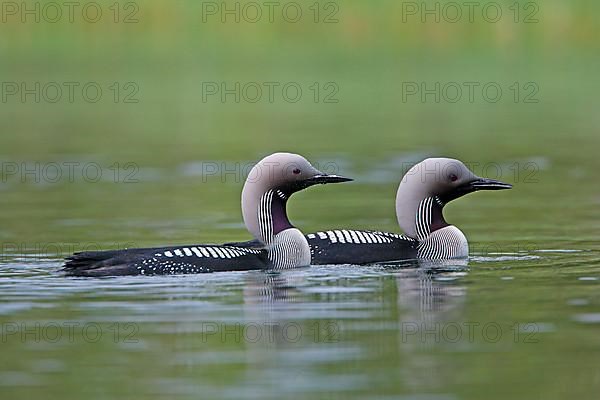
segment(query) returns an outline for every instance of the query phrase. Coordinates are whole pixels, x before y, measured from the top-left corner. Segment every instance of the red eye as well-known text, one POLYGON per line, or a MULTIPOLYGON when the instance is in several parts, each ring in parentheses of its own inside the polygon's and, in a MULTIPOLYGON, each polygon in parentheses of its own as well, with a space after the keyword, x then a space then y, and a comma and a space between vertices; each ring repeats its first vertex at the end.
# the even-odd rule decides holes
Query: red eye
POLYGON ((292 171, 293 173, 293 174, 297 175, 301 173, 301 170, 297 168, 292 171))
POLYGON ((454 182, 458 180, 458 178, 455 174, 451 174, 449 177, 452 182, 454 182))

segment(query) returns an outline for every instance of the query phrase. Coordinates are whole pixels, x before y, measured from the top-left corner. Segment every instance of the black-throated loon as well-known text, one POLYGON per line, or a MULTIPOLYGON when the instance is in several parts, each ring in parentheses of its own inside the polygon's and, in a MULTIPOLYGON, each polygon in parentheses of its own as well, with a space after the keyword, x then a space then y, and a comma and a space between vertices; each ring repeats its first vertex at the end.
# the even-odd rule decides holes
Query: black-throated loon
POLYGON ((241 202, 243 217, 246 228, 263 245, 263 249, 255 249, 224 245, 200 245, 131 249, 77 253, 68 258, 64 268, 67 274, 75 276, 152 275, 203 273, 221 271, 238 271, 260 269, 283 269, 310 265, 311 257, 310 248, 304 235, 289 222, 286 210, 287 199, 294 193, 314 185, 350 181, 351 179, 335 175, 327 175, 316 169, 302 156, 289 153, 275 153, 259 161, 251 170, 246 180, 242 191, 241 202))
MULTIPOLYGON (((495 180, 478 177, 467 168, 461 161, 447 158, 429 158, 413 166, 404 176, 398 188, 396 199, 396 213, 398 222, 404 234, 375 231, 340 229, 316 232, 306 235, 311 251, 312 265, 335 264, 363 264, 387 262, 414 259, 427 259, 432 260, 462 258, 468 257, 468 243, 464 234, 456 227, 447 223, 443 216, 443 207, 449 202, 474 191, 509 189, 512 185, 495 180)), ((252 248, 260 245, 255 240, 244 243, 235 243, 240 246, 252 248)))
POLYGON ((447 158, 429 158, 413 166, 404 176, 399 186, 396 197, 396 212, 398 223, 405 234, 400 234, 376 231, 367 231, 340 229, 308 234, 307 239, 311 248, 312 264, 362 264, 412 259, 442 259, 467 258, 469 253, 468 242, 464 234, 457 227, 447 223, 443 215, 443 209, 446 204, 469 193, 481 190, 492 190, 511 189, 512 185, 492 179, 481 178, 469 170, 461 161, 447 158))

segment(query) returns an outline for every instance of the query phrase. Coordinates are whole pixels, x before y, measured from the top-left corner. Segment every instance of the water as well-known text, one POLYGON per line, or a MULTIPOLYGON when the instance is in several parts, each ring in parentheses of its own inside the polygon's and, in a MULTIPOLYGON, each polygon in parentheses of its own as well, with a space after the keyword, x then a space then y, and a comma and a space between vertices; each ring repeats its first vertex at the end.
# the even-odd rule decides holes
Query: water
MULTIPOLYGON (((61 259, 74 251, 173 244, 216 243, 248 239, 238 210, 242 175, 205 177, 197 172, 200 160, 170 160, 167 166, 141 160, 137 183, 108 180, 49 183, 7 178, 1 191, 0 326, 0 392, 3 398, 202 398, 243 399, 298 398, 419 399, 594 398, 600 389, 597 370, 600 345, 600 249, 598 242, 599 198, 596 160, 580 164, 559 161, 564 155, 558 146, 550 156, 476 158, 466 145, 464 161, 485 160, 474 171, 515 184, 511 191, 475 193, 449 204, 444 211, 448 221, 460 227, 470 240, 471 256, 467 263, 407 264, 376 266, 322 266, 275 274, 255 272, 166 277, 68 278, 60 273, 61 259), (530 181, 510 168, 516 164, 522 174, 530 161, 536 165, 535 180, 530 181), (503 176, 480 170, 487 160, 494 160, 503 176)), ((342 174, 357 178, 354 183, 316 187, 293 196, 289 205, 290 219, 306 233, 331 228, 355 228, 398 231, 393 200, 403 167, 421 158, 440 154, 437 150, 424 148, 416 152, 379 151, 377 157, 306 155, 324 165, 330 160, 342 174)), ((115 160, 107 156, 100 164, 108 175, 115 160)), ((53 161, 91 160, 83 155, 65 158, 55 155, 53 161)))
POLYGON ((16 397, 34 396, 103 398, 132 395, 139 397, 256 399, 285 397, 302 398, 471 398, 499 380, 524 383, 498 387, 487 397, 500 398, 519 396, 557 398, 595 384, 600 322, 598 253, 576 252, 579 266, 572 267, 572 253, 561 251, 545 251, 532 254, 477 256, 468 263, 374 266, 321 266, 275 274, 256 272, 167 277, 124 277, 100 279, 67 278, 58 273, 56 260, 18 259, 3 265, 0 287, 3 359, 14 361, 1 365, 0 376, 2 391, 16 397), (557 373, 564 380, 581 384, 565 387, 556 380, 557 373))
MULTIPOLYGON (((318 398, 399 399, 559 398, 576 395, 587 399, 600 388, 596 373, 600 346, 600 249, 596 240, 598 210, 586 206, 597 201, 596 187, 584 183, 589 173, 558 183, 552 177, 570 174, 559 167, 540 167, 537 183, 524 182, 509 174, 503 178, 516 186, 510 191, 471 194, 448 205, 445 215, 471 238, 469 261, 375 265, 317 266, 279 273, 250 272, 160 277, 69 278, 60 273, 61 257, 78 250, 247 239, 239 211, 240 181, 207 178, 178 165, 154 168, 136 184, 69 182, 52 185, 13 181, 4 198, 3 253, 0 264, 0 338, 3 362, 0 366, 0 392, 7 398, 219 398, 223 399, 318 398), (575 207, 563 208, 560 199, 568 199, 575 207)), ((383 157, 367 169, 351 156, 334 158, 342 173, 359 178, 351 184, 316 187, 294 196, 289 205, 291 219, 306 232, 336 227, 373 228, 397 231, 392 198, 405 160, 427 156, 428 152, 383 157), (365 196, 375 207, 365 208, 365 196)))

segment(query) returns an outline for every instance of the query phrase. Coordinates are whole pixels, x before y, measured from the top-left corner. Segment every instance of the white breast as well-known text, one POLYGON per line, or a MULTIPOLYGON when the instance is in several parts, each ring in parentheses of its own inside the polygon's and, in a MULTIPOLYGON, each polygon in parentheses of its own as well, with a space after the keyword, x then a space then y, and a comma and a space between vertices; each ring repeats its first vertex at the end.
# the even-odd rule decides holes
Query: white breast
POLYGON ((268 256, 275 269, 284 269, 309 266, 311 262, 311 256, 309 244, 302 232, 295 228, 290 228, 278 233, 268 247, 268 256))
POLYGON ((421 259, 444 259, 467 258, 469 253, 468 241, 463 233, 456 227, 452 225, 434 231, 424 240, 419 243, 417 257, 421 259))

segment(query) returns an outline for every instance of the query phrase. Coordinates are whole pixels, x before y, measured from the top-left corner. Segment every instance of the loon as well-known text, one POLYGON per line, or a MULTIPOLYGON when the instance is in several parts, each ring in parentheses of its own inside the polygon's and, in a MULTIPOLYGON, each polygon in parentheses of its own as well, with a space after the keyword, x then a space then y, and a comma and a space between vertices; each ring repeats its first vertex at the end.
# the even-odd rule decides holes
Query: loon
MULTIPOLYGON (((376 231, 340 229, 316 232, 306 235, 311 251, 312 265, 338 264, 369 264, 418 259, 423 260, 442 260, 467 258, 469 251, 467 239, 460 229, 447 223, 443 215, 443 209, 446 204, 469 193, 481 190, 494 190, 509 189, 513 186, 497 180, 482 178, 474 174, 459 160, 447 158, 429 158, 415 165, 404 175, 399 186, 396 197, 396 212, 398 223, 404 234, 376 231)), ((255 241, 234 244, 242 247, 255 248, 260 244, 255 241)))
POLYGON ((317 184, 337 183, 353 180, 341 176, 324 174, 311 165, 303 156, 290 153, 275 153, 264 158, 253 167, 246 180, 242 191, 241 202, 243 218, 246 228, 262 245, 261 249, 246 248, 227 245, 199 245, 128 249, 109 251, 100 251, 76 253, 66 259, 63 269, 68 275, 89 277, 127 275, 164 275, 206 273, 220 271, 243 271, 261 269, 285 269, 310 265, 311 255, 308 243, 304 235, 288 221, 286 209, 287 200, 294 193, 317 184))
POLYGON ((387 262, 411 259, 437 260, 467 258, 469 253, 468 241, 460 229, 447 223, 443 215, 443 207, 451 201, 473 192, 481 190, 494 190, 511 189, 512 185, 496 180, 479 177, 472 172, 459 160, 447 158, 429 158, 411 167, 400 182, 396 197, 396 214, 398 222, 404 234, 375 231, 365 231, 340 229, 308 234, 307 239, 311 248, 312 264, 363 264, 387 262))

